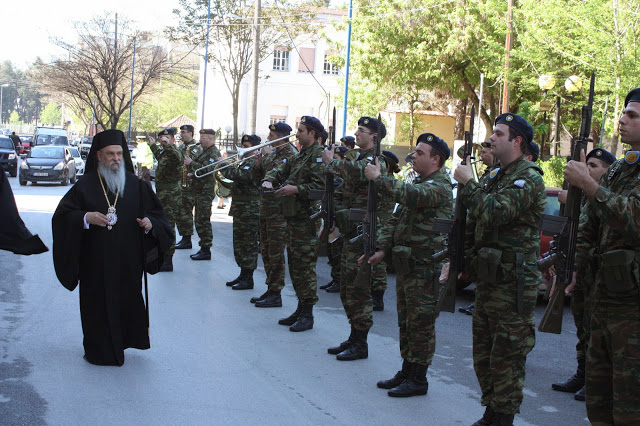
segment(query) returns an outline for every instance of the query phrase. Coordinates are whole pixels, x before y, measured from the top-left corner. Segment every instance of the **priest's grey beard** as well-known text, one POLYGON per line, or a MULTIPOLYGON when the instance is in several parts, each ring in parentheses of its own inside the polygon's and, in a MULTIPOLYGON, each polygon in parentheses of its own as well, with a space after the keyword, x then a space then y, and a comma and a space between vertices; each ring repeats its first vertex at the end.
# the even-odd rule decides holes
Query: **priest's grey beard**
POLYGON ((114 160, 110 162, 108 166, 106 166, 101 162, 99 162, 99 172, 103 179, 107 190, 114 195, 119 192, 119 196, 123 197, 125 186, 125 170, 122 162, 118 162, 114 160), (118 164, 117 170, 113 170, 112 168, 114 164, 118 164))

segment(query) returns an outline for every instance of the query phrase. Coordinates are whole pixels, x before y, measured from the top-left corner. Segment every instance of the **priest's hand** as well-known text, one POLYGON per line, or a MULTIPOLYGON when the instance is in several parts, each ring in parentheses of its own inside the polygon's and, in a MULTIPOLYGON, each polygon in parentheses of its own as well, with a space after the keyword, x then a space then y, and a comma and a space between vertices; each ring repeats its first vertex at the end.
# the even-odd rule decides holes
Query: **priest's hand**
POLYGON ((136 222, 137 221, 139 226, 145 230, 147 232, 151 230, 152 229, 152 225, 150 220, 148 217, 144 217, 143 219, 136 218, 136 222))
POLYGON ((102 227, 106 227, 108 224, 107 216, 99 212, 87 212, 85 216, 85 219, 88 224, 102 227))

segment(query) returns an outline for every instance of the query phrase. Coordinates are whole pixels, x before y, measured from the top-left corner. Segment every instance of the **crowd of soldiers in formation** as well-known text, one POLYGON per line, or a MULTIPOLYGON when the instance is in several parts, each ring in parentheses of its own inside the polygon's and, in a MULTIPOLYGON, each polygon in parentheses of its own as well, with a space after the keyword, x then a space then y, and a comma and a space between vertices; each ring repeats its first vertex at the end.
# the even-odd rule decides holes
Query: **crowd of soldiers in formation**
MULTIPOLYGON (((387 129, 374 117, 360 117, 354 137, 340 138, 341 146, 327 145, 328 133, 318 118, 303 116, 291 141, 292 127, 280 122, 270 125, 266 143, 255 135, 243 135, 242 146, 246 153, 234 163, 223 162, 215 143, 215 130, 201 129, 199 144, 194 139, 194 127, 187 125, 180 127, 182 146, 176 147, 173 128, 159 132, 161 147, 151 145, 158 162, 155 187, 171 226, 176 225, 182 239, 167 253, 162 270, 171 272, 174 249, 192 249, 193 222, 200 239, 200 249, 190 259, 211 260, 211 206, 220 180, 230 187, 234 256, 241 273, 225 284, 235 290, 253 289, 258 252, 263 256, 267 291, 249 301, 259 308, 281 307, 285 275, 285 248, 291 280, 299 303, 293 313, 278 322, 296 333, 314 328, 313 307, 317 301, 316 265, 319 235, 328 232, 331 281, 319 288, 339 294, 351 329, 346 340, 326 350, 344 362, 368 357, 367 335, 373 323, 372 311, 383 310, 388 268, 395 269, 400 351, 403 361, 400 369, 392 378, 376 383, 393 398, 428 394, 427 370, 435 352, 435 321, 440 282, 446 278, 447 265, 433 261, 433 253, 446 247, 445 235, 433 232, 434 218, 452 218, 453 198, 451 178, 443 164, 452 155, 446 141, 428 132, 417 137, 415 149, 407 158, 412 170, 402 181, 393 176, 400 171, 397 156, 388 150, 374 156, 375 143, 384 139, 387 129), (363 285, 363 243, 358 239, 362 226, 348 216, 353 209, 367 209, 370 182, 376 183, 378 228, 374 252, 365 258, 370 270, 363 285), (311 194, 324 189, 328 181, 335 187, 333 227, 324 230, 314 214, 319 204, 311 194)), ((492 135, 482 146, 480 158, 487 169, 476 179, 470 160, 458 166, 452 174, 459 186, 457 195, 467 214, 467 234, 465 242, 465 275, 476 284, 475 304, 460 310, 473 315, 473 359, 486 413, 474 425, 511 425, 523 399, 526 357, 536 343, 533 316, 541 274, 535 264, 539 257, 539 224, 547 199, 531 125, 518 114, 505 113, 496 117, 492 135)), ((607 266, 599 256, 598 265, 633 283, 621 290, 608 288, 593 265, 596 255, 588 249, 597 245, 601 251, 620 248, 635 250, 634 267, 638 256, 633 197, 638 197, 638 158, 617 159, 605 149, 598 148, 567 164, 566 182, 584 190, 583 219, 590 232, 577 247, 577 278, 574 282, 572 309, 578 330, 577 371, 567 382, 552 384, 555 390, 576 393, 576 399, 586 400, 590 421, 600 424, 639 424, 638 365, 620 368, 615 358, 629 359, 617 349, 639 344, 628 335, 638 330, 638 276, 607 266), (611 245, 613 223, 618 220, 632 232, 611 245), (614 319, 606 317, 614 306, 614 319), (588 344, 600 338, 597 348, 588 344)), ((628 94, 620 124, 622 140, 640 149, 640 88, 628 94)))

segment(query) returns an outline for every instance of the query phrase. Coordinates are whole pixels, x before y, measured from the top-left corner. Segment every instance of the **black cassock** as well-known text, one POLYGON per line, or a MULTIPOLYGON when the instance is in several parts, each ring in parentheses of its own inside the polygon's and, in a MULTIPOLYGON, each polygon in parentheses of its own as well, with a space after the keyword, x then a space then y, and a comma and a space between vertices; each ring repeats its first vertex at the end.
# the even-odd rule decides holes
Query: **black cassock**
MULTIPOLYGON (((97 211, 106 214, 108 206, 98 178, 96 170, 89 172, 74 185, 63 198, 57 208, 52 219, 54 264, 57 276, 63 286, 72 291, 79 284, 81 318, 84 337, 85 358, 92 363, 102 365, 123 365, 125 348, 149 349, 148 319, 141 290, 143 269, 142 252, 143 237, 146 245, 155 243, 161 253, 166 252, 171 242, 170 227, 164 215, 161 204, 151 187, 127 171, 124 195, 118 198, 116 206, 117 222, 111 229, 90 225, 89 229, 84 229, 84 215, 88 212, 97 211), (146 235, 135 219, 145 216, 150 219, 154 228, 146 235)), ((113 206, 115 195, 109 193, 109 201, 113 206)))

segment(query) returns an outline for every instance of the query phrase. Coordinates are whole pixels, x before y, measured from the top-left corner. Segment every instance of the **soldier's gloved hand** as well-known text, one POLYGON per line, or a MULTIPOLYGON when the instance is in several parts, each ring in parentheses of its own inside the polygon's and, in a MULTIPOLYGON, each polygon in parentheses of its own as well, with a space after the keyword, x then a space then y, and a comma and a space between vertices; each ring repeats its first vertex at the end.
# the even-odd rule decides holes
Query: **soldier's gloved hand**
POLYGON ((272 183, 268 181, 264 181, 262 184, 262 188, 268 189, 271 190, 273 189, 273 185, 272 183))
POLYGON ((323 162, 326 164, 330 163, 333 158, 334 152, 334 147, 332 144, 331 146, 327 146, 323 151, 322 156, 323 162))
POLYGON ((378 158, 375 158, 372 163, 370 163, 366 166, 364 171, 365 175, 366 178, 371 181, 377 179, 380 174, 380 166, 378 162, 378 158))

